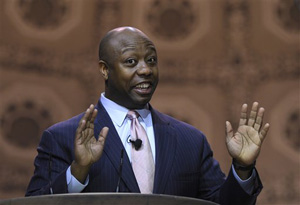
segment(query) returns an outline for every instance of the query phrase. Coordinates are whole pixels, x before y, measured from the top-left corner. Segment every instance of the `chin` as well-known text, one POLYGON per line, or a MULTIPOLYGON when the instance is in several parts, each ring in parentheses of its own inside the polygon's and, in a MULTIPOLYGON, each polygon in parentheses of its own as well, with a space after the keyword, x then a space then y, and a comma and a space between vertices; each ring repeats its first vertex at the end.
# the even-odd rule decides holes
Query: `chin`
POLYGON ((147 103, 135 104, 135 105, 133 109, 142 109, 146 107, 144 106, 146 106, 148 102, 147 103))
POLYGON ((145 107, 149 102, 151 100, 146 100, 142 101, 136 102, 134 104, 134 108, 132 109, 141 109, 145 108, 145 107))

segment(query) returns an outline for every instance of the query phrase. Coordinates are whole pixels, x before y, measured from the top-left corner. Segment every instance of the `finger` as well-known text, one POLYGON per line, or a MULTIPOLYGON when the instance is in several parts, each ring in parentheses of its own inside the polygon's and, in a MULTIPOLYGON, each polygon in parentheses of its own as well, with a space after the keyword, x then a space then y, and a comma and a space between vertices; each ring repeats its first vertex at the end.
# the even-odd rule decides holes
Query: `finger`
POLYGON ((270 127, 269 123, 266 123, 265 125, 259 134, 260 140, 263 142, 267 134, 270 127))
POLYGON ((248 123, 249 126, 253 126, 255 122, 257 114, 258 104, 257 102, 254 102, 252 106, 252 107, 249 118, 248 123))
POLYGON ((90 106, 85 112, 83 116, 80 121, 85 120, 86 122, 90 119, 89 118, 91 111, 90 106))
POLYGON ((94 109, 91 117, 90 122, 91 123, 93 124, 98 112, 98 110, 96 109, 94 109))
POLYGON ((86 127, 89 128, 91 124, 91 123, 90 121, 93 115, 94 111, 94 106, 92 103, 86 111, 82 119, 85 119, 86 121, 86 127))
POLYGON ((262 125, 263 118, 264 112, 264 108, 260 108, 257 115, 254 126, 254 128, 256 131, 260 131, 259 130, 262 125))
POLYGON ((99 134, 98 141, 102 143, 103 144, 104 144, 108 133, 109 129, 108 127, 103 127, 100 133, 99 134))
POLYGON ((226 136, 226 140, 227 144, 229 140, 230 141, 234 134, 233 131, 231 123, 228 121, 227 120, 225 124, 226 136))
POLYGON ((241 109, 241 113, 240 117, 239 126, 245 125, 247 121, 247 104, 243 104, 241 109))
POLYGON ((88 109, 89 111, 89 113, 87 121, 91 121, 94 111, 94 106, 95 105, 91 104, 88 109))
POLYGON ((86 129, 88 123, 87 122, 88 119, 90 114, 91 110, 92 109, 88 108, 81 119, 78 126, 76 130, 76 133, 75 138, 78 139, 79 139, 85 135, 82 135, 83 130, 86 129))
POLYGON ((81 120, 77 129, 76 130, 75 139, 76 141, 80 139, 81 139, 83 130, 84 130, 86 123, 86 121, 85 120, 81 120))

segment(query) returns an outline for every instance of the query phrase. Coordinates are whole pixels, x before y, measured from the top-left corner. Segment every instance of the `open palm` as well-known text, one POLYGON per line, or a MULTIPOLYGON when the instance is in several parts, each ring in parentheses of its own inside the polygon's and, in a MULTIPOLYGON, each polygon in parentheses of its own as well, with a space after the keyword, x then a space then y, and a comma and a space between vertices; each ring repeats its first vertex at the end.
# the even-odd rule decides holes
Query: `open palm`
POLYGON ((76 131, 75 142, 74 141, 75 157, 75 162, 81 166, 89 166, 93 164, 94 162, 98 161, 102 154, 104 148, 105 140, 108 130, 106 127, 102 129, 97 140, 94 135, 94 121, 97 115, 97 111, 94 107, 94 105, 91 105, 87 110, 82 118, 78 127, 76 131))
POLYGON ((261 147, 262 143, 266 136, 269 129, 269 123, 265 124, 262 129, 262 123, 264 112, 264 108, 258 109, 258 103, 254 101, 250 114, 249 119, 247 119, 247 104, 243 104, 241 111, 241 115, 238 129, 234 134, 231 123, 227 121, 226 124, 226 143, 228 151, 232 158, 233 158, 243 165, 249 165, 253 163, 257 158, 260 152, 261 147))

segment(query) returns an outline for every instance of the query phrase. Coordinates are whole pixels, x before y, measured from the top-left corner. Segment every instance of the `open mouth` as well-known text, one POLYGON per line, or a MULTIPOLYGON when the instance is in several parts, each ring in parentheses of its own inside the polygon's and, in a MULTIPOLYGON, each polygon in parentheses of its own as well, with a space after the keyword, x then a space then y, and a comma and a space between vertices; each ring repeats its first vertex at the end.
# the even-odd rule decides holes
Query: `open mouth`
POLYGON ((140 94, 150 94, 152 90, 152 85, 149 83, 141 83, 137 85, 134 87, 134 89, 135 91, 140 94))
POLYGON ((135 87, 139 89, 147 89, 151 86, 150 83, 142 83, 135 86, 135 87))

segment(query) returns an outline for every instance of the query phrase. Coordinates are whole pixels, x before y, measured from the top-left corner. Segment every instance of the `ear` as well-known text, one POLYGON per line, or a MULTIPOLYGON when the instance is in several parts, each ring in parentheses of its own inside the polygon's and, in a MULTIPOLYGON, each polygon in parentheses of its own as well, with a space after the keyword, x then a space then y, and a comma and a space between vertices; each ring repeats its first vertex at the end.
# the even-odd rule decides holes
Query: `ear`
POLYGON ((99 63, 100 72, 104 79, 107 80, 108 78, 108 72, 109 74, 107 63, 102 60, 100 60, 99 63))

